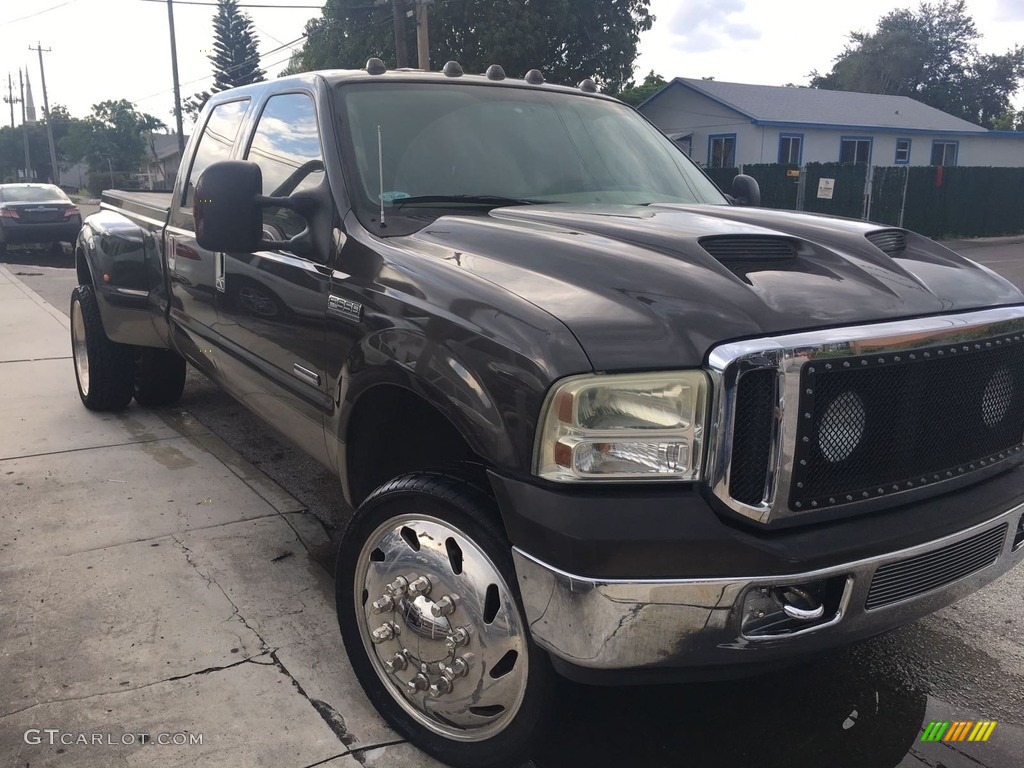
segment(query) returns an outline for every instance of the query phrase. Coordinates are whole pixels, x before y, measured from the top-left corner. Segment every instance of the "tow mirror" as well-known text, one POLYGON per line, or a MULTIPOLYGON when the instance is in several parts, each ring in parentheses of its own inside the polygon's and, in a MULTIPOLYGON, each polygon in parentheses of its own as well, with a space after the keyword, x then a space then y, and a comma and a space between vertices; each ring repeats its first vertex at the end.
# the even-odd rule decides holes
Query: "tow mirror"
POLYGON ((743 174, 739 174, 733 178, 732 187, 732 197, 736 205, 747 206, 760 206, 761 202, 761 197, 758 183, 753 177, 743 174))
POLYGON ((197 181, 193 201, 193 209, 197 243, 207 251, 251 253, 260 250, 263 233, 262 214, 258 199, 262 194, 262 173, 259 166, 252 162, 228 160, 213 163, 204 170, 197 181))

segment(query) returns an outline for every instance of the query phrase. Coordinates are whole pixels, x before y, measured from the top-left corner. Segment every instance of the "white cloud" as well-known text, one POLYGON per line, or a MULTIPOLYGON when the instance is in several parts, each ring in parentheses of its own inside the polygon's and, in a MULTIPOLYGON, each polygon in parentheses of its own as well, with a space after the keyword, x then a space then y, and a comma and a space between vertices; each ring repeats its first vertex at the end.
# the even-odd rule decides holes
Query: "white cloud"
POLYGON ((704 52, 728 47, 732 41, 758 39, 761 33, 757 28, 733 18, 745 12, 746 0, 690 0, 677 9, 668 22, 668 31, 673 36, 672 45, 679 50, 689 52, 704 52))

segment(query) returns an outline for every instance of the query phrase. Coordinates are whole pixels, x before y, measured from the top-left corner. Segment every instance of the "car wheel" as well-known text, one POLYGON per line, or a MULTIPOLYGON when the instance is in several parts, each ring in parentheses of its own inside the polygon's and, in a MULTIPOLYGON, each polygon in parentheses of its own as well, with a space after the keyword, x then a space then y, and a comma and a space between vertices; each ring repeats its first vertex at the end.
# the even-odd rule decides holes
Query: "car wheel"
POLYGON ((339 622, 352 667, 369 698, 394 729, 429 754, 457 768, 504 768, 522 764, 550 721, 555 683, 548 656, 532 642, 523 612, 507 539, 501 529, 495 502, 482 485, 442 472, 415 472, 395 479, 373 492, 359 508, 341 543, 336 568, 336 597, 339 622))
POLYGON ((95 293, 91 286, 79 286, 72 291, 71 306, 71 336, 74 367, 80 397, 84 405, 91 410, 100 411, 118 410, 126 407, 132 398, 134 382, 135 348, 110 341, 103 328, 95 293))
POLYGON ((186 361, 173 350, 147 348, 140 351, 137 358, 135 373, 134 398, 143 407, 160 407, 175 403, 180 397, 184 389, 186 374, 186 361))

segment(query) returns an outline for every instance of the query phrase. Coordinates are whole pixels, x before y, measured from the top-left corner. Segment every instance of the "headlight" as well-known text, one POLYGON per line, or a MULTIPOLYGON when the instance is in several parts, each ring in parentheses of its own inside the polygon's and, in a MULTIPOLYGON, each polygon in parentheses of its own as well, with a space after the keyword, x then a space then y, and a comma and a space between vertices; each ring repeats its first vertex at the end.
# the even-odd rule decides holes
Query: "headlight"
POLYGON ((554 481, 697 480, 700 475, 704 423, 709 384, 702 370, 643 374, 575 376, 564 380, 550 392, 542 411, 535 457, 535 473, 542 477, 554 481))

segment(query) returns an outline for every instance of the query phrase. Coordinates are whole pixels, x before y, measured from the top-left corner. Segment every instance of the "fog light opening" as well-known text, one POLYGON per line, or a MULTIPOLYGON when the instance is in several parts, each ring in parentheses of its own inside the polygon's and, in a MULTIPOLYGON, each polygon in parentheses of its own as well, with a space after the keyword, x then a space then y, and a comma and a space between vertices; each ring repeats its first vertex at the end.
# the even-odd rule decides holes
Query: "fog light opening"
POLYGON ((1024 546, 1024 515, 1023 513, 1020 519, 1019 519, 1013 543, 1012 549, 1016 550, 1024 546))
POLYGON ((806 583, 756 586, 748 592, 744 601, 742 621, 742 634, 746 637, 776 637, 792 634, 833 622, 837 619, 848 577, 840 576, 806 583))

